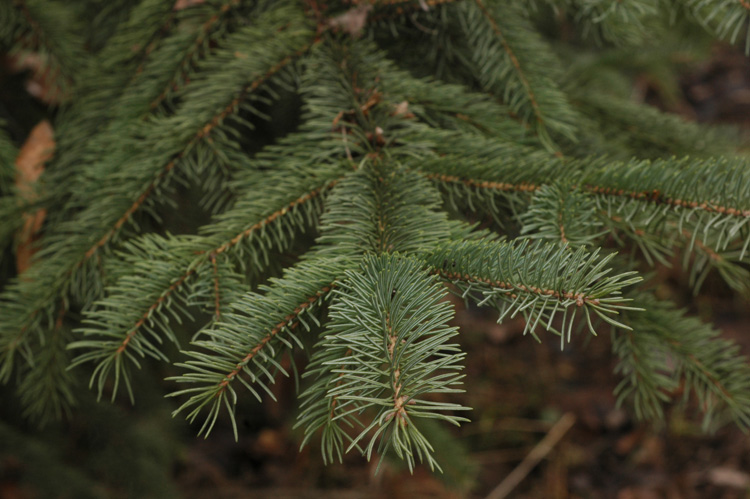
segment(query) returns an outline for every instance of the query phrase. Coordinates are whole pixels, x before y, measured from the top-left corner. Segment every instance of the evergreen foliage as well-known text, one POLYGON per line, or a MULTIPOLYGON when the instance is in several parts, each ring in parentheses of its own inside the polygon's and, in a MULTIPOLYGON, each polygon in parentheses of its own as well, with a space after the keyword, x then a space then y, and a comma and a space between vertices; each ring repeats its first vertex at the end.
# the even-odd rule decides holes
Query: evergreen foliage
POLYGON ((14 384, 29 416, 45 421, 75 410, 86 375, 99 397, 139 396, 133 373, 149 362, 173 363, 177 370, 167 379, 182 413, 208 435, 219 417, 235 418, 236 401, 249 393, 262 401, 279 375, 301 375, 299 425, 306 443, 319 438, 325 462, 356 449, 368 458, 393 452, 412 468, 420 461, 438 469, 434 448, 422 424, 466 422, 466 408, 450 400, 463 387, 463 358, 446 293, 498 310, 498 320, 521 315, 528 333, 541 342, 545 331, 559 337, 561 348, 576 334, 610 332, 623 380, 616 392, 640 417, 658 419, 677 390, 698 400, 708 427, 731 420, 750 430, 750 367, 733 344, 638 283, 651 266, 670 264, 679 253, 696 290, 714 269, 737 293, 750 294, 750 167, 731 132, 701 128, 627 99, 629 77, 617 64, 623 55, 697 25, 750 50, 750 4, 742 0, 553 0, 530 2, 499 0, 378 0, 374 1, 210 0, 185 7, 171 0, 99 3, 76 7, 54 0, 14 0, 0 3, 0 45, 13 56, 39 55, 39 70, 64 101, 55 111, 56 155, 46 168, 34 200, 21 196, 12 183, 16 144, 0 133, 0 238, 3 259, 12 259, 13 235, 24 212, 47 210, 35 263, 25 272, 4 279, 0 303, 0 381, 14 384), (573 30, 562 45, 555 38, 554 17, 573 30))

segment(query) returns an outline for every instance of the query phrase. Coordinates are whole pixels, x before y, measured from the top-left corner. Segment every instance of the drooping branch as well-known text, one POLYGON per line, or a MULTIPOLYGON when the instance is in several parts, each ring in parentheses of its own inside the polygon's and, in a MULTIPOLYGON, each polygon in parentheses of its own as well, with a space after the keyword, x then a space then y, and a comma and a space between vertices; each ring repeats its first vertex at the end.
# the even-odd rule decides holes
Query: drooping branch
POLYGON ((220 397, 225 391, 230 382, 239 375, 247 364, 260 353, 263 348, 278 334, 286 330, 291 332, 298 327, 300 322, 298 317, 310 307, 331 291, 336 283, 332 283, 322 288, 299 305, 281 321, 276 324, 236 365, 234 369, 225 375, 225 379, 218 383, 214 397, 220 397))
POLYGON ((230 306, 230 311, 224 314, 223 319, 201 333, 200 339, 192 343, 196 349, 185 352, 189 357, 188 361, 179 365, 185 369, 183 375, 171 379, 180 383, 187 383, 193 386, 176 392, 172 396, 187 394, 192 395, 175 413, 190 409, 187 418, 194 421, 204 406, 211 406, 201 432, 209 432, 220 410, 237 402, 233 382, 237 380, 259 399, 258 388, 271 393, 266 383, 274 383, 274 375, 270 370, 286 371, 277 361, 279 350, 303 345, 297 337, 299 330, 311 330, 310 319, 317 324, 316 313, 336 286, 342 269, 352 268, 355 262, 347 258, 318 258, 305 261, 286 271, 281 279, 272 279, 271 285, 260 287, 265 294, 248 292, 230 306))
MULTIPOLYGON (((212 31, 216 26, 231 9, 239 4, 239 0, 231 0, 221 5, 217 13, 212 15, 201 25, 195 38, 188 49, 186 50, 177 66, 177 71, 174 77, 170 79, 162 92, 154 99, 149 104, 149 109, 154 110, 166 99, 170 92, 176 90, 179 82, 186 82, 187 77, 191 66, 194 62, 194 58, 200 53, 202 47, 212 31)), ((139 72, 144 68, 141 65, 139 72)))
POLYGON ((446 243, 428 258, 433 273, 439 275, 455 286, 462 297, 476 302, 480 305, 489 305, 497 308, 500 314, 499 320, 521 314, 527 319, 525 331, 534 334, 537 326, 560 335, 562 344, 569 339, 578 309, 583 313, 590 331, 596 335, 591 319, 592 314, 617 327, 627 327, 613 318, 622 310, 631 309, 621 294, 623 289, 642 280, 631 271, 612 276, 608 265, 614 255, 599 257, 598 250, 590 252, 581 247, 573 251, 567 245, 531 243, 527 240, 516 244, 503 242, 467 241, 446 243), (563 322, 559 332, 553 324, 553 320, 561 316, 563 322))
MULTIPOLYGON (((221 276, 226 287, 232 285, 238 278, 226 266, 220 272, 218 258, 222 255, 227 256, 245 240, 257 236, 249 247, 253 254, 275 244, 280 248, 288 246, 293 239, 288 233, 302 231, 322 209, 321 203, 313 203, 337 182, 336 178, 326 183, 326 177, 306 177, 298 175, 296 189, 289 185, 282 189, 275 178, 265 178, 270 185, 267 194, 272 197, 275 189, 281 207, 269 213, 270 199, 258 200, 254 197, 238 201, 236 208, 222 215, 208 227, 213 232, 200 236, 163 238, 151 235, 142 237, 126 245, 127 252, 126 260, 139 276, 140 285, 135 289, 126 277, 109 288, 105 298, 97 302, 96 307, 86 313, 85 323, 91 326, 81 330, 86 336, 86 340, 74 343, 71 348, 88 349, 75 360, 76 364, 89 361, 101 363, 115 361, 115 375, 127 372, 127 362, 117 362, 117 357, 150 356, 165 360, 159 349, 162 335, 175 343, 177 339, 167 318, 169 313, 184 312, 177 304, 213 308, 214 322, 222 319, 219 280, 221 276), (247 218, 261 218, 237 235, 236 231, 248 224, 247 218), (307 192, 290 202, 286 201, 295 190, 307 192), (112 311, 118 311, 116 321, 111 318, 112 311), (205 294, 206 302, 201 304, 201 298, 205 294), (212 298, 208 300, 209 287, 212 298)), ((252 270, 259 272, 262 258, 253 257, 258 266, 252 270)), ((294 172, 281 171, 278 178, 285 178, 294 172)), ((106 379, 99 378, 100 387, 106 379)), ((226 299, 232 299, 229 291, 226 299)))
POLYGON ((158 185, 185 155, 195 143, 204 138, 208 137, 213 129, 220 125, 224 119, 236 109, 238 104, 250 93, 286 66, 297 56, 308 50, 311 45, 307 46, 299 50, 295 56, 286 56, 273 66, 266 73, 243 88, 238 95, 196 133, 177 155, 165 165, 159 174, 145 189, 121 217, 117 220, 109 231, 105 234, 91 247, 85 252, 84 259, 78 262, 78 266, 95 254, 99 249, 108 243, 111 239, 144 203, 158 185))
POLYGON ((504 51, 506 52, 528 96, 536 121, 543 125, 544 119, 538 105, 534 91, 529 83, 525 73, 522 69, 519 61, 499 27, 497 22, 485 6, 482 0, 474 0, 476 4, 491 26, 493 31, 500 41, 504 51))

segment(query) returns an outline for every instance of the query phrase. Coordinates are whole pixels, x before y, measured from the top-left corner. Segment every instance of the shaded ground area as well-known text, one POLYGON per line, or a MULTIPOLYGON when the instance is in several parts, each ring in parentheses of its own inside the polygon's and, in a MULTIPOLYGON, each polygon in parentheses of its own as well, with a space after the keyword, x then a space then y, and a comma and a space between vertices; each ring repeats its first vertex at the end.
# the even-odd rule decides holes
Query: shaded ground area
MULTIPOLYGON (((521 336, 522 326, 517 321, 502 326, 475 310, 460 312, 455 323, 462 328, 461 342, 467 351, 467 393, 463 402, 477 409, 471 414, 472 423, 453 432, 465 448, 477 479, 468 490, 437 479, 421 468, 412 475, 388 462, 375 476, 375 463, 367 464, 355 455, 343 465, 321 466, 318 452, 308 449, 299 454, 293 434, 282 414, 292 410, 293 397, 266 416, 267 424, 257 431, 248 431, 236 445, 228 428, 221 428, 208 440, 192 447, 176 476, 186 497, 336 497, 345 498, 386 497, 403 498, 426 497, 483 497, 497 486, 532 450, 565 412, 575 415, 575 425, 508 497, 551 498, 745 498, 750 488, 750 438, 731 425, 710 436, 701 431, 697 413, 670 410, 663 428, 634 421, 629 410, 617 408, 612 391, 620 379, 612 373, 615 364, 607 337, 590 338, 582 335, 561 353, 555 337, 539 345, 531 338, 521 336)), ((720 305, 720 325, 727 335, 742 343, 744 352, 750 352, 749 317, 720 305)), ((465 462, 456 463, 449 459, 446 468, 448 482, 456 479, 456 464, 466 471, 465 462)), ((279 393, 293 391, 293 386, 285 386, 279 393)))

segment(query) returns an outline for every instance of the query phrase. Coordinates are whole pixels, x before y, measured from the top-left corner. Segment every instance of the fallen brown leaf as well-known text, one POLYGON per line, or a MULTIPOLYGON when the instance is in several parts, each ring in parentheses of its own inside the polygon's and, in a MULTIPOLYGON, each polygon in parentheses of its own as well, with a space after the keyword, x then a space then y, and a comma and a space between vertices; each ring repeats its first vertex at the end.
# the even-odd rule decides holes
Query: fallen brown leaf
POLYGON ((58 69, 54 69, 50 66, 49 62, 35 52, 26 52, 15 55, 9 56, 6 59, 7 66, 11 72, 18 73, 26 71, 31 72, 25 83, 25 88, 28 93, 34 97, 48 104, 57 105, 66 100, 71 96, 61 87, 66 84, 62 79, 58 69))
POLYGON ((204 4, 205 0, 177 0, 173 7, 173 11, 178 11, 196 5, 204 4))
MULTIPOLYGON (((53 156, 55 144, 52 127, 48 121, 44 120, 34 127, 19 152, 15 162, 16 172, 15 184, 21 199, 27 202, 33 202, 35 197, 35 190, 34 185, 44 170, 44 165, 53 156)), ((33 213, 24 213, 24 221, 22 229, 16 234, 16 262, 18 273, 22 273, 30 266, 30 262, 35 250, 33 246, 36 236, 42 225, 46 214, 46 210, 39 210, 33 213)))
POLYGON ((750 490, 750 474, 728 467, 717 467, 712 469, 708 473, 708 480, 713 484, 722 487, 729 487, 742 490, 750 490))
POLYGON ((348 33, 355 38, 359 37, 366 23, 368 14, 372 9, 372 4, 361 4, 333 18, 328 21, 329 26, 342 30, 348 33))
POLYGON ((415 115, 409 111, 409 105, 408 101, 403 101, 396 105, 394 110, 392 114, 394 116, 401 116, 405 118, 414 118, 415 115))

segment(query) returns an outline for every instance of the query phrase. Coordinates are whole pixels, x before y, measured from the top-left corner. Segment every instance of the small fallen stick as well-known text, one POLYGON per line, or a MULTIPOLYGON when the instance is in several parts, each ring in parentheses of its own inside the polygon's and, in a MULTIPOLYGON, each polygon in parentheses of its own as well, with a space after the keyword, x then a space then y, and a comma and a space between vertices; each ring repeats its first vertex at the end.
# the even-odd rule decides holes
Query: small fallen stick
POLYGON ((574 424, 576 419, 572 413, 565 413, 551 429, 548 433, 531 451, 515 469, 494 489, 489 493, 486 499, 504 499, 528 474, 556 445, 574 424))

